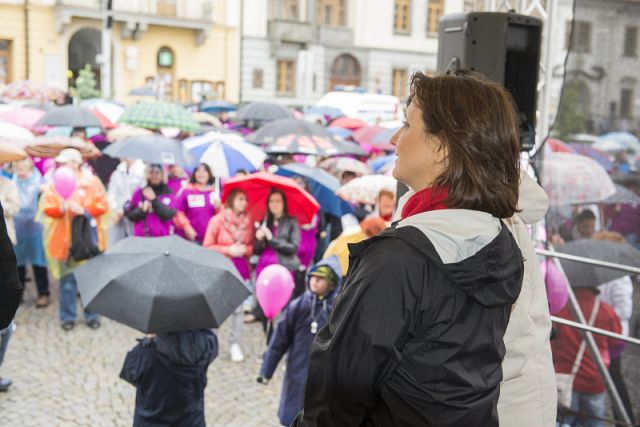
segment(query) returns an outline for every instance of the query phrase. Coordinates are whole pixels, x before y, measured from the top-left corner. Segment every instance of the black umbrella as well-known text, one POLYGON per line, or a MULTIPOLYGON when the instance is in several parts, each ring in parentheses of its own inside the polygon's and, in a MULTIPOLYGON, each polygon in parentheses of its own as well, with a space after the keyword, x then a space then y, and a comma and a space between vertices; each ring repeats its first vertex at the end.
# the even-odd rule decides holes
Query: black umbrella
POLYGON ((203 248, 176 236, 157 238, 132 237, 124 239, 102 254, 76 269, 75 274, 84 306, 90 310, 146 333, 164 333, 196 329, 218 328, 250 293, 232 263, 226 256, 215 251, 203 248))
POLYGON ((304 120, 290 118, 284 118, 270 122, 259 129, 248 138, 249 141, 258 144, 268 144, 272 143, 278 138, 283 136, 292 134, 297 135, 316 136, 326 138, 330 138, 335 136, 324 127, 304 120))
POLYGON ((349 142, 333 134, 323 127, 319 125, 302 120, 289 118, 276 120, 264 126, 248 138, 251 143, 265 145, 265 152, 272 154, 306 154, 324 156, 332 156, 345 154, 360 155, 366 155, 365 151, 355 143, 349 142))
MULTIPOLYGON (((640 252, 630 245, 592 239, 581 239, 569 242, 556 248, 557 251, 567 254, 635 267, 640 267, 640 252)), ((561 259, 561 264, 572 287, 596 287, 601 284, 629 275, 630 273, 605 267, 601 267, 569 260, 561 259)))
POLYGON ((182 145, 179 141, 153 134, 155 135, 131 137, 121 140, 112 144, 103 151, 103 153, 116 158, 131 158, 138 159, 151 164, 164 164, 171 165, 176 164, 185 166, 192 165, 195 161, 190 154, 182 145))
POLYGON ((285 107, 281 105, 267 102, 252 102, 242 107, 237 113, 235 120, 238 121, 252 121, 265 122, 285 118, 289 118, 292 116, 290 111, 285 107))
POLYGON ((67 105, 63 106, 57 107, 50 109, 46 113, 36 124, 40 126, 68 126, 74 128, 101 127, 100 121, 98 119, 89 109, 83 107, 71 105, 67 105))

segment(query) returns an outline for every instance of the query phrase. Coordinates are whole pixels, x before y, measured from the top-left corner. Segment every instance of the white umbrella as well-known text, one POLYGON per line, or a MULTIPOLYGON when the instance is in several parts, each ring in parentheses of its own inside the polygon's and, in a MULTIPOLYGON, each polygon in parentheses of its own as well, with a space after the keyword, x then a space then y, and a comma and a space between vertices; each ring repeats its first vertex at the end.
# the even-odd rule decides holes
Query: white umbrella
POLYGON ((556 206, 578 204, 599 203, 616 193, 615 185, 605 169, 596 161, 583 155, 569 153, 558 152, 545 155, 542 183, 549 196, 550 204, 556 206))
POLYGON ((32 132, 25 128, 6 122, 0 122, 0 138, 8 140, 13 140, 11 139, 20 140, 34 140, 35 138, 32 132))
POLYGON ((96 110, 101 114, 110 120, 111 122, 116 123, 125 110, 125 107, 114 102, 109 101, 104 99, 91 99, 83 101, 80 105, 90 109, 96 110))
POLYGON ((338 189, 335 194, 348 201, 354 203, 375 204, 380 191, 385 190, 390 191, 395 194, 396 190, 397 182, 393 177, 381 175, 366 175, 352 180, 338 189))

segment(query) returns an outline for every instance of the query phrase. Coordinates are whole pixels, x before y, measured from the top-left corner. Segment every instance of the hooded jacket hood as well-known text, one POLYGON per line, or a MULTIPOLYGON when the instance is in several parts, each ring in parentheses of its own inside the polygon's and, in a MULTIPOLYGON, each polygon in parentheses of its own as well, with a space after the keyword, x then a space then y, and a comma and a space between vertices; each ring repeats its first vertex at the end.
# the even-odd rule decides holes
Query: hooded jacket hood
POLYGON ((333 255, 321 260, 312 266, 307 272, 306 277, 306 282, 308 286, 310 278, 310 274, 312 273, 322 266, 326 266, 332 269, 338 279, 336 285, 332 291, 327 295, 327 298, 333 295, 336 295, 342 285, 343 277, 339 259, 337 256, 333 255))
MULTIPOLYGON (((477 303, 490 307, 501 305, 514 304, 520 292, 524 268, 523 257, 514 238, 500 220, 485 212, 461 209, 446 209, 420 213, 396 222, 397 235, 433 261, 464 292, 477 303)), ((397 212, 401 212, 404 205, 415 192, 410 192, 401 197, 397 212)))

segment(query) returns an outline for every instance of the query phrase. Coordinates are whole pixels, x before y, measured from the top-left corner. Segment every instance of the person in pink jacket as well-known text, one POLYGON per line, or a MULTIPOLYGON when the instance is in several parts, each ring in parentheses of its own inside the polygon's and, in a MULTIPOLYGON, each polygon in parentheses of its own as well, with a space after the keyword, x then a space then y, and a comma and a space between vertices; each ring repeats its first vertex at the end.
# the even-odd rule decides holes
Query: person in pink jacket
MULTIPOLYGON (((238 189, 231 192, 228 197, 224 208, 209 221, 204 237, 203 246, 217 251, 230 258, 245 281, 248 282, 250 278, 250 269, 249 258, 252 254, 254 241, 254 230, 250 218, 246 212, 248 200, 244 191, 238 189)), ((233 361, 240 362, 244 359, 240 345, 243 327, 242 306, 238 306, 232 317, 232 331, 230 335, 230 354, 233 361)))
POLYGON ((199 244, 203 243, 205 233, 209 222, 216 213, 216 210, 219 205, 219 199, 214 187, 215 179, 209 165, 202 163, 197 166, 192 175, 188 184, 178 190, 174 200, 173 205, 177 212, 173 220, 177 228, 182 231, 186 238, 199 244))

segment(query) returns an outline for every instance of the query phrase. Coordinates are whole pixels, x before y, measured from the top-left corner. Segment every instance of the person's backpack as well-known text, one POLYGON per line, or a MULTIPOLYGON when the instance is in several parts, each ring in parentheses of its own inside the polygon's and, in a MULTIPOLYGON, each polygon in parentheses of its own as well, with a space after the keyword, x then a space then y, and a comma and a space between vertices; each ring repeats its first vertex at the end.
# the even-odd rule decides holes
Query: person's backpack
POLYGON ((79 261, 92 258, 101 253, 98 244, 97 221, 86 213, 82 215, 78 215, 72 220, 71 231, 72 240, 70 249, 69 250, 69 257, 75 261, 79 261))

